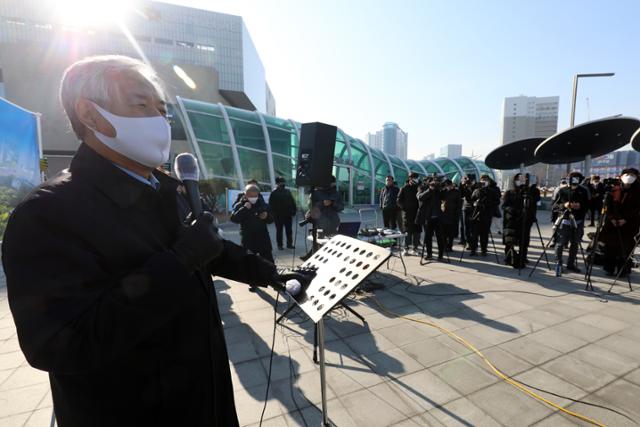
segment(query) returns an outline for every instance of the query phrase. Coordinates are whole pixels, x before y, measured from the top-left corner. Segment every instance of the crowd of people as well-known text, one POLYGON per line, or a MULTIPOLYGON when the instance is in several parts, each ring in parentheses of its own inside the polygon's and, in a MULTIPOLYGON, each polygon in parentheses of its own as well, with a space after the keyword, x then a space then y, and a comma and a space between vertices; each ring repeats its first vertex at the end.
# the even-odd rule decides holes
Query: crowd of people
MULTIPOLYGON (((447 252, 453 251, 456 240, 472 256, 487 257, 492 224, 495 219, 502 218, 502 242, 504 246, 504 264, 523 269, 530 261, 528 256, 532 227, 536 224, 541 195, 535 176, 525 173, 516 173, 507 189, 503 192, 489 175, 462 177, 458 186, 449 179, 433 175, 422 178, 413 171, 402 187, 398 187, 393 176, 387 176, 379 195, 379 204, 385 228, 401 230, 405 234, 403 255, 420 255, 429 260, 434 259, 434 240, 438 260, 442 260, 447 252)), ((580 273, 578 258, 585 227, 597 227, 606 211, 606 218, 598 234, 598 243, 594 242, 595 230, 587 236, 590 243, 587 248, 588 258, 602 265, 607 275, 626 276, 630 270, 629 254, 635 247, 640 225, 640 185, 637 181, 638 171, 632 167, 622 171, 618 178, 601 181, 597 174, 586 178, 578 172, 572 172, 555 187, 551 200, 551 219, 554 224, 552 243, 558 277, 565 271, 580 273)), ((283 177, 278 177, 276 189, 271 193, 268 205, 264 200, 255 181, 250 181, 233 206, 231 221, 240 224, 242 246, 273 261, 271 242, 267 225, 275 221, 277 248, 283 250, 283 228, 286 233, 286 248, 294 248, 292 237, 292 220, 296 213, 295 201, 283 177)), ((327 235, 337 234, 340 221, 339 214, 344 207, 333 177, 332 183, 325 188, 316 188, 309 195, 306 217, 315 219, 317 227, 327 235)), ((307 259, 312 253, 307 253, 302 259, 307 259)))
MULTIPOLYGON (((520 269, 529 264, 528 253, 532 226, 536 224, 541 195, 534 175, 518 173, 513 177, 507 190, 502 192, 490 176, 482 175, 478 181, 474 175, 464 176, 457 186, 451 180, 429 175, 421 180, 417 173, 411 173, 403 186, 399 189, 391 176, 387 177, 385 186, 380 193, 380 207, 383 213, 385 227, 396 228, 396 224, 406 234, 404 255, 422 255, 432 260, 434 236, 438 252, 438 260, 442 260, 445 253, 453 250, 455 239, 473 256, 487 256, 491 225, 495 218, 502 218, 502 239, 504 246, 504 263, 520 269)), ((635 248, 640 227, 640 185, 637 181, 638 169, 628 168, 622 171, 618 177, 601 181, 597 175, 586 178, 579 172, 571 172, 554 191, 551 200, 551 219, 554 224, 553 246, 558 276, 567 271, 579 273, 578 252, 584 236, 585 220, 590 219, 590 227, 599 227, 600 231, 595 242, 596 230, 589 234, 588 260, 602 264, 607 275, 625 277, 631 269, 630 255, 635 248), (565 261, 563 254, 567 248, 569 253, 565 261)))

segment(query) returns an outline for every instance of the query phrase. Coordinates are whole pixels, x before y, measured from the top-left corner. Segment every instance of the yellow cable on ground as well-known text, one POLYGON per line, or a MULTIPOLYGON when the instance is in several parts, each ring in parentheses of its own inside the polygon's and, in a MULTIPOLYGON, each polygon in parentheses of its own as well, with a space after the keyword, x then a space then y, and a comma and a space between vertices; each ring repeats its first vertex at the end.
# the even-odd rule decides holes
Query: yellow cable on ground
POLYGON ((569 415, 594 425, 602 427, 606 427, 605 425, 588 417, 564 408, 529 389, 515 380, 509 377, 496 368, 487 358, 487 357, 474 346, 463 338, 451 331, 432 322, 413 318, 395 313, 390 311, 374 297, 370 297, 383 311, 390 315, 410 321, 427 325, 435 328, 443 332, 470 349, 480 357, 491 369, 498 377, 517 388, 523 392, 569 415))

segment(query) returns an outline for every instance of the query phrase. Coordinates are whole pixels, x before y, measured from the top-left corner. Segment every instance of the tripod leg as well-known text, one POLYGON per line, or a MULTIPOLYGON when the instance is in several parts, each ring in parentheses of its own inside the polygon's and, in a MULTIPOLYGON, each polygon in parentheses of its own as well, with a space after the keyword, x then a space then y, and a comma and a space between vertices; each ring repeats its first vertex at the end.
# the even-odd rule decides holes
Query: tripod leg
POLYGON ((276 321, 277 325, 278 324, 294 309, 296 305, 295 303, 292 303, 285 311, 276 321))
POLYGON ((494 252, 496 259, 497 264, 500 264, 499 258, 496 247, 494 239, 492 234, 490 230, 489 232, 489 235, 491 240, 494 252))
POLYGON ((358 313, 352 308, 347 305, 343 302, 341 302, 341 306, 351 313, 363 322, 363 324, 366 324, 366 321, 364 317, 358 313))
POLYGON ((551 244, 557 236, 558 232, 558 228, 556 228, 553 233, 546 245, 545 247, 543 244, 543 252, 538 258, 536 262, 529 273, 528 277, 531 277, 533 273, 536 269, 542 259, 542 258, 546 252, 546 248, 547 250, 551 245, 551 244))
POLYGON ((551 270, 550 264, 546 250, 541 233, 541 231, 539 225, 537 221, 535 221, 538 233, 542 248, 545 259, 549 270, 551 270))

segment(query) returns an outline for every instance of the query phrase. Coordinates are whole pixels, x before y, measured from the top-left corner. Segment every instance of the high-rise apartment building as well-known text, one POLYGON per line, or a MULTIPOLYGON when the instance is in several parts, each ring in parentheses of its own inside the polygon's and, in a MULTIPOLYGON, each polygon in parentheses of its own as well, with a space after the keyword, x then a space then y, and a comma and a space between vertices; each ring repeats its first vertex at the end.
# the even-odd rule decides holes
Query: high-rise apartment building
POLYGON ((372 147, 381 150, 387 154, 391 154, 405 160, 407 159, 408 141, 408 133, 404 132, 396 123, 388 122, 384 124, 382 129, 374 133, 368 133, 366 137, 367 144, 372 147))
POLYGON ((546 138, 556 133, 557 129, 559 98, 558 96, 544 97, 535 97, 519 96, 505 98, 503 103, 502 126, 502 136, 501 143, 504 144, 525 138, 540 137, 546 138))
POLYGON ((458 158, 462 156, 462 145, 460 144, 449 144, 440 148, 440 157, 444 157, 449 159, 453 159, 458 158))

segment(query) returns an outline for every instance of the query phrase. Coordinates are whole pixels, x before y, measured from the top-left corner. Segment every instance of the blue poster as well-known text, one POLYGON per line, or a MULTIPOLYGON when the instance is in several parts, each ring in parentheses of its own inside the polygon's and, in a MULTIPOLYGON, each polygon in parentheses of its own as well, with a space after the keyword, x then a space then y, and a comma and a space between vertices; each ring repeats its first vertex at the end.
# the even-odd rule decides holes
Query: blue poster
POLYGON ((0 237, 4 232, 5 225, 11 211, 28 192, 41 182, 40 178, 38 128, 37 118, 35 114, 19 107, 0 97, 0 237))

